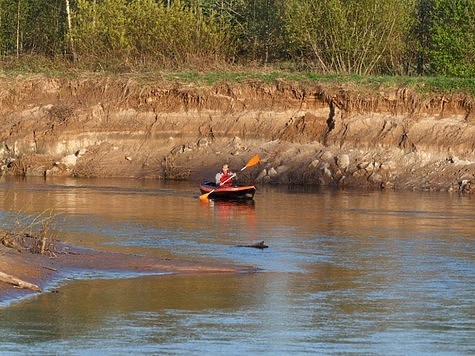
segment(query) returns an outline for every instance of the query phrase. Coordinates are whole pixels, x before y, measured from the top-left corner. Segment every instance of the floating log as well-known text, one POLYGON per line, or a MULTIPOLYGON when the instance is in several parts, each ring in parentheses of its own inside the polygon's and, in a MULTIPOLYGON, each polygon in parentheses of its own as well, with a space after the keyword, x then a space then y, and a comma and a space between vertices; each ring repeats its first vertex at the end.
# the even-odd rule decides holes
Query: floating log
POLYGON ((268 248, 267 244, 266 246, 264 242, 265 241, 263 241, 248 245, 237 245, 237 247, 248 247, 261 249, 268 248))
POLYGON ((8 274, 4 273, 5 272, 0 272, 0 280, 1 282, 5 282, 11 284, 20 288, 29 289, 34 291, 41 292, 41 290, 37 285, 27 282, 8 274))

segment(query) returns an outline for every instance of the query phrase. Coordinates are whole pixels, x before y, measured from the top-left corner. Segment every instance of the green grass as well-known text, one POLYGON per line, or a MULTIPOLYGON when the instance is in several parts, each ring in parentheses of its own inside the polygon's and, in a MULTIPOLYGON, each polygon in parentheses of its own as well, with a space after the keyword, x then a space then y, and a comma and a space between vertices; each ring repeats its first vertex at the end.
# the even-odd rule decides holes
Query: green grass
POLYGON ((422 93, 462 93, 475 95, 475 79, 469 78, 425 77, 393 76, 362 76, 351 74, 321 74, 306 72, 291 73, 287 72, 258 72, 254 71, 244 72, 211 72, 207 73, 191 72, 179 72, 169 73, 165 76, 169 82, 173 80, 188 83, 206 84, 210 85, 222 82, 240 83, 251 80, 258 80, 264 83, 272 83, 278 80, 289 81, 309 85, 317 83, 340 86, 351 85, 362 90, 378 90, 392 88, 407 88, 422 93))
POLYGON ((40 57, 23 57, 19 59, 11 58, 0 58, 0 73, 14 77, 20 75, 43 75, 49 77, 60 77, 75 78, 83 76, 111 76, 132 78, 141 83, 150 84, 162 82, 207 85, 212 85, 220 83, 241 83, 249 81, 259 81, 263 83, 274 83, 278 81, 291 82, 307 86, 318 84, 328 86, 339 86, 363 91, 381 90, 395 88, 407 88, 423 94, 432 94, 436 93, 445 94, 463 93, 475 96, 475 78, 422 77, 398 76, 362 76, 354 74, 321 74, 307 71, 281 70, 274 67, 259 67, 225 66, 204 71, 186 70, 169 70, 157 67, 126 66, 122 63, 97 63, 93 65, 85 65, 73 64, 63 59, 47 59, 40 57))

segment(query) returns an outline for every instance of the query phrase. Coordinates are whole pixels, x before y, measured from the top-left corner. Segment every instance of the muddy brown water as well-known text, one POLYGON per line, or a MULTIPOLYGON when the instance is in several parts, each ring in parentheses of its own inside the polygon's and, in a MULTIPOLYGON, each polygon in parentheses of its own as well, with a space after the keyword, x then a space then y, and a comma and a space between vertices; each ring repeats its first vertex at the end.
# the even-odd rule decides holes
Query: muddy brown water
POLYGON ((27 179, 1 181, 0 186, 0 218, 7 227, 20 214, 42 215, 52 207, 57 217, 57 228, 63 241, 100 250, 202 261, 227 262, 260 267, 262 272, 252 274, 206 275, 138 275, 116 272, 79 271, 51 283, 45 293, 15 302, 4 303, 0 309, 0 353, 14 354, 101 353, 109 354, 144 353, 228 354, 261 353, 278 354, 339 353, 390 354, 439 353, 470 354, 475 352, 475 197, 442 193, 338 191, 280 187, 259 187, 253 204, 201 202, 196 184, 130 180, 27 179), (269 248, 262 250, 236 246, 264 240, 269 248))

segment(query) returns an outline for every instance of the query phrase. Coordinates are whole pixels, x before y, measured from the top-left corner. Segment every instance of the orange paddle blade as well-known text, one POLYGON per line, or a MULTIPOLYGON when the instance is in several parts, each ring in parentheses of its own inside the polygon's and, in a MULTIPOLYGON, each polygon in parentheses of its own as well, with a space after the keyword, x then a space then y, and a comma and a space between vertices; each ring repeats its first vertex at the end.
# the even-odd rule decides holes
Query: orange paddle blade
POLYGON ((257 155, 256 155, 252 157, 248 162, 245 167, 249 167, 253 166, 258 163, 260 162, 260 157, 257 155))
POLYGON ((199 196, 199 199, 202 200, 208 200, 208 197, 211 192, 207 193, 206 193, 199 196))

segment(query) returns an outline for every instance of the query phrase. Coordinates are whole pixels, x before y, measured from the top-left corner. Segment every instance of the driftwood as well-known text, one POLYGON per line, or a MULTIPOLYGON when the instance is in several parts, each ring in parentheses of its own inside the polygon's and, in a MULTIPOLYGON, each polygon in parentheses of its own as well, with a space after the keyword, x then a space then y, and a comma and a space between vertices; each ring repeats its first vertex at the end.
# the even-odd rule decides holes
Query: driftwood
POLYGON ((248 245, 237 245, 237 247, 248 247, 261 249, 268 248, 268 246, 264 244, 264 241, 263 241, 248 245))
POLYGON ((41 292, 41 290, 37 285, 27 282, 15 277, 5 273, 1 272, 0 273, 0 280, 1 282, 5 282, 21 288, 34 290, 33 291, 41 292))

